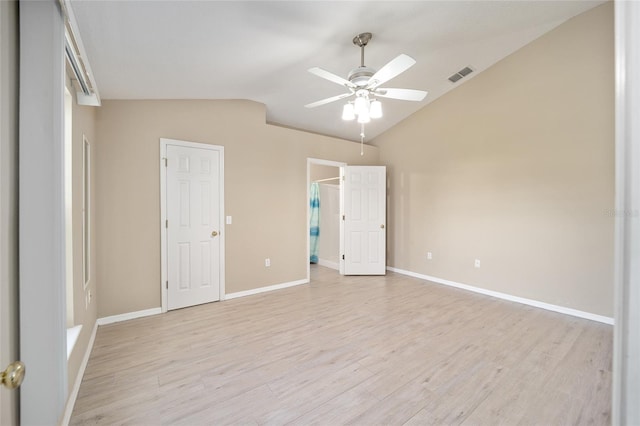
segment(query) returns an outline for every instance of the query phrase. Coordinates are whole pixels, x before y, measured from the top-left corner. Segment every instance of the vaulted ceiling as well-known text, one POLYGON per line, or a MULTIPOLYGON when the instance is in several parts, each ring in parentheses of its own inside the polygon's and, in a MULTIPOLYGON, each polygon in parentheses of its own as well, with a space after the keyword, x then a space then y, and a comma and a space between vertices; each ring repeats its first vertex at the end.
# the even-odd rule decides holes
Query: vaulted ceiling
POLYGON ((428 90, 428 97, 422 103, 383 99, 384 116, 366 125, 366 140, 373 138, 447 92, 464 83, 503 58, 567 20, 603 2, 582 0, 568 1, 317 1, 71 1, 80 32, 102 99, 249 99, 266 104, 268 122, 352 140, 359 140, 359 124, 340 120, 343 100, 312 109, 303 108, 305 104, 345 92, 344 88, 308 73, 307 69, 318 66, 343 77, 360 64, 360 50, 351 42, 354 36, 363 32, 373 32, 373 39, 365 49, 365 64, 377 70, 402 52, 416 58, 417 64, 383 86, 428 90), (457 83, 451 83, 447 78, 467 65, 475 72, 457 83))

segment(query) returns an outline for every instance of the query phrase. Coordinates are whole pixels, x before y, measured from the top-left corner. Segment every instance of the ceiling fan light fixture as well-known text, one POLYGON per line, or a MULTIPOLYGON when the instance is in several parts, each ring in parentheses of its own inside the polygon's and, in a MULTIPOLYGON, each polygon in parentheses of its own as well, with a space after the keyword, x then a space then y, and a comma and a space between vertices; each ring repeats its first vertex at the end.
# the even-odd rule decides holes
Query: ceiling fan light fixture
POLYGON ((366 110, 367 114, 369 109, 369 104, 368 99, 365 94, 358 94, 355 100, 354 105, 354 110, 355 114, 359 116, 360 115, 364 113, 366 110))
POLYGON ((366 109, 359 114, 358 113, 358 118, 357 122, 362 124, 369 123, 371 120, 370 114, 368 110, 366 109))
POLYGON ((355 119, 354 105, 352 103, 348 103, 344 105, 342 115, 342 119, 346 121, 350 121, 355 119))
POLYGON ((382 113, 382 106, 381 102, 377 100, 373 100, 370 104, 370 108, 369 112, 370 118, 375 118, 373 119, 381 118, 383 114, 382 113))
POLYGON ((354 100, 343 106, 342 119, 348 121, 356 119, 361 128, 361 144, 364 139, 364 125, 374 119, 382 118, 383 114, 381 102, 376 97, 421 102, 428 93, 420 90, 397 88, 385 88, 380 86, 404 72, 416 63, 415 59, 405 54, 401 54, 396 57, 377 70, 366 66, 364 60, 364 48, 372 38, 372 33, 362 33, 353 38, 353 43, 360 48, 360 66, 351 70, 346 79, 323 69, 318 67, 309 68, 308 72, 346 88, 348 92, 305 105, 308 108, 313 108, 353 96, 354 100))

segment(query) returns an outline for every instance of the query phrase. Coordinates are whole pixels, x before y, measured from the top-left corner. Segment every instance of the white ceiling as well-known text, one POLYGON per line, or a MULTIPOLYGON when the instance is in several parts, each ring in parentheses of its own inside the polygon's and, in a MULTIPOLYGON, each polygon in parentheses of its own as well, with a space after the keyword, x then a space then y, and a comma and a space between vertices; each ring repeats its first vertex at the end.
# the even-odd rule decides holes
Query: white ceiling
POLYGON ((359 32, 372 32, 374 37, 365 50, 365 65, 378 69, 402 52, 417 59, 417 64, 383 86, 427 90, 428 97, 420 103, 383 99, 384 117, 366 125, 366 140, 370 140, 437 98, 561 23, 603 2, 579 0, 569 1, 291 1, 84 1, 73 0, 71 4, 102 99, 249 99, 266 104, 268 122, 352 140, 359 140, 359 124, 340 120, 342 101, 311 109, 303 108, 305 104, 345 92, 340 86, 308 73, 306 69, 317 66, 346 78, 349 71, 360 64, 360 51, 350 40, 359 32), (477 71, 455 85, 446 78, 466 66, 470 66, 477 71))

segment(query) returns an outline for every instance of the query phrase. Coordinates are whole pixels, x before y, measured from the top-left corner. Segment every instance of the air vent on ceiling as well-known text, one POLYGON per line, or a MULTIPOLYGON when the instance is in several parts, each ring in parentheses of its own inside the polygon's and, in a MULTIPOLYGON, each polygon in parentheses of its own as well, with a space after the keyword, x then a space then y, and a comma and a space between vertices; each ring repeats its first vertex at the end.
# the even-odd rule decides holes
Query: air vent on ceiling
POLYGON ((472 73, 473 71, 474 70, 469 67, 465 67, 459 71, 448 78, 448 80, 452 82, 453 83, 455 83, 461 79, 472 73))

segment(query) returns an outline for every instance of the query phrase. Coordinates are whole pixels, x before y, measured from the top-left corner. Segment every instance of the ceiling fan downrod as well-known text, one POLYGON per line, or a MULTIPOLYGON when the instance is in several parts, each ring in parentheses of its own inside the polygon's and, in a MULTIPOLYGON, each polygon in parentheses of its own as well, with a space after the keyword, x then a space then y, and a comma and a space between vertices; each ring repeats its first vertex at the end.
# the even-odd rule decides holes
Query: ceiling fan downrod
POLYGON ((357 68, 351 70, 347 78, 350 82, 359 87, 363 87, 368 84, 370 77, 374 75, 375 70, 365 66, 364 63, 364 48, 372 38, 372 33, 366 32, 355 36, 352 41, 354 45, 360 47, 361 51, 361 65, 357 68))
POLYGON ((364 62, 364 49, 365 47, 371 39, 372 37, 372 33, 366 32, 358 35, 353 38, 353 43, 361 48, 361 67, 365 67, 364 62))

